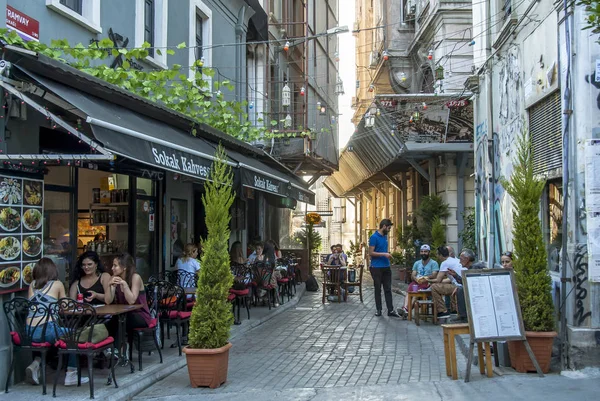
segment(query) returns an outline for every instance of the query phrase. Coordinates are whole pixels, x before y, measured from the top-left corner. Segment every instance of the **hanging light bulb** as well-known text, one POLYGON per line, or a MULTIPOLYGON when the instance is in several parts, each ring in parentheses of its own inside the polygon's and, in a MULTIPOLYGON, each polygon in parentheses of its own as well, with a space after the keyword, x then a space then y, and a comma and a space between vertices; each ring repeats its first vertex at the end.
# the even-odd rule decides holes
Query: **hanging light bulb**
POLYGON ((389 59, 389 52, 388 54, 387 50, 384 50, 382 54, 383 59, 386 61, 389 59))
POLYGON ((377 117, 381 116, 381 113, 379 108, 377 108, 376 111, 376 115, 377 117))
POLYGON ((427 55, 428 60, 432 60, 433 58, 433 50, 429 50, 428 57, 427 55))
POLYGON ((197 61, 197 64, 199 67, 203 67, 205 63, 205 58, 203 57, 201 57, 200 60, 197 61))
POLYGON ((368 91, 370 92, 374 92, 375 87, 373 86, 375 85, 371 84, 370 83, 368 91))
POLYGON ((336 51, 334 55, 336 63, 337 62, 341 61, 340 60, 339 53, 336 51))
POLYGON ((476 42, 477 41, 473 40, 469 43, 469 46, 474 46, 476 42))
POLYGON ((305 95, 305 88, 303 85, 300 90, 300 95, 303 96, 305 95))
POLYGON ((288 51, 290 46, 290 42, 288 41, 287 40, 283 48, 285 52, 286 51, 287 52, 288 51))
POLYGON ((406 74, 403 72, 401 72, 400 75, 400 79, 403 83, 404 82, 407 80, 406 74))
POLYGON ((254 103, 252 100, 249 104, 249 109, 253 109, 254 107, 254 103))
POLYGON ((335 116, 331 116, 331 123, 334 124, 335 124, 336 120, 336 117, 335 116))
POLYGON ((317 103, 317 110, 320 110, 321 108, 321 103, 319 100, 317 103))
POLYGON ((395 129, 392 129, 390 133, 391 133, 391 136, 395 136, 395 129))
POLYGON ((413 117, 411 116, 409 120, 409 123, 413 123, 413 117))
POLYGON ((290 88, 286 82, 282 90, 282 106, 285 107, 289 107, 291 103, 291 92, 290 88))
POLYGON ((422 106, 423 110, 427 110, 427 106, 428 107, 426 103, 424 102, 423 101, 422 106))

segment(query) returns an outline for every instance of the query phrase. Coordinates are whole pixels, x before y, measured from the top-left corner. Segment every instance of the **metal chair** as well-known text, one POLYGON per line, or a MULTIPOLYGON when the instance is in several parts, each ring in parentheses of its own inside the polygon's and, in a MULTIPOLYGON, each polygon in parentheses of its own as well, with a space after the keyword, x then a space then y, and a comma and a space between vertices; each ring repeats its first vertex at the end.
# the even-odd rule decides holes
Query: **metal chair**
POLYGON ((157 314, 161 332, 161 345, 164 349, 164 328, 165 324, 170 325, 175 325, 176 329, 177 342, 177 346, 179 350, 179 356, 182 356, 182 334, 180 328, 183 330, 185 325, 189 324, 191 313, 183 310, 186 302, 185 293, 182 287, 173 284, 166 281, 159 281, 155 283, 158 315, 157 314))
POLYGON ((234 324, 241 324, 240 311, 242 303, 247 311, 248 319, 250 319, 249 301, 252 283, 252 276, 250 268, 243 264, 232 263, 231 266, 231 270, 234 277, 234 288, 229 289, 230 296, 233 295, 232 306, 234 313, 234 324), (237 316, 235 313, 235 306, 237 306, 237 316))
POLYGON ((15 357, 15 353, 21 351, 36 351, 41 353, 41 368, 42 394, 46 395, 46 355, 52 344, 46 341, 38 342, 34 342, 34 333, 41 328, 41 340, 45 339, 46 329, 48 317, 48 310, 45 306, 21 297, 17 297, 3 304, 4 311, 7 319, 12 343, 12 357, 6 380, 5 392, 8 393, 9 383, 14 367, 15 357), (38 321, 33 325, 28 325, 27 321, 38 321))
MULTIPOLYGON (((135 336, 138 352, 139 371, 143 371, 142 364, 142 340, 144 335, 149 336, 153 339, 155 347, 159 354, 161 365, 163 362, 162 352, 157 339, 158 331, 159 327, 158 323, 157 294, 155 283, 149 283, 145 288, 147 302, 150 313, 153 318, 149 326, 145 328, 139 328, 133 329, 133 334, 135 336)), ((133 345, 133 336, 129 337, 129 360, 132 361, 133 345)))
MULTIPOLYGON (((109 349, 113 355, 115 350, 113 336, 96 343, 92 341, 94 328, 97 324, 101 324, 107 319, 103 316, 97 316, 95 308, 91 305, 86 303, 81 303, 69 298, 62 298, 50 305, 49 315, 55 322, 56 337, 60 338, 55 345, 58 349, 58 367, 62 366, 63 355, 67 354, 83 355, 87 356, 90 393, 90 398, 94 399, 93 360, 93 356, 109 349)), ((109 358, 112 379, 116 388, 118 388, 114 372, 113 358, 109 358)), ((56 397, 56 389, 59 373, 54 376, 53 397, 56 397)), ((78 361, 78 387, 81 383, 81 370, 78 361)))
POLYGON ((265 290, 268 295, 268 304, 270 310, 271 308, 271 301, 275 302, 275 294, 276 288, 271 284, 271 280, 273 273, 273 268, 269 263, 259 262, 252 265, 253 282, 255 283, 256 289, 256 296, 258 301, 258 292, 261 290, 265 290))

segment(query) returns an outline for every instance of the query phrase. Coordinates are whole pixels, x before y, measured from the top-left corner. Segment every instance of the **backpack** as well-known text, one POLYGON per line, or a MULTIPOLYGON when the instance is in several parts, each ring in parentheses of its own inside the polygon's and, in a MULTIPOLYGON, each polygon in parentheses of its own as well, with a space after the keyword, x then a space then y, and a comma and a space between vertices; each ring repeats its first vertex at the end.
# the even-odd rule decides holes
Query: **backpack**
POLYGON ((315 277, 311 275, 308 278, 306 281, 306 290, 311 292, 315 292, 319 290, 318 282, 317 281, 315 277))

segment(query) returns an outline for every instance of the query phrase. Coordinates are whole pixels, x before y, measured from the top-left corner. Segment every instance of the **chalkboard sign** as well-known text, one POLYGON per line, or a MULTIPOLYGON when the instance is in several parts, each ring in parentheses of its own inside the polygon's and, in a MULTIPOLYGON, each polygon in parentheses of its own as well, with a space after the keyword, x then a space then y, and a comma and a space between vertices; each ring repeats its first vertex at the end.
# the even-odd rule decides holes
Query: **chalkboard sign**
POLYGON ((487 269, 488 270, 462 271, 466 304, 471 336, 475 341, 492 341, 521 340, 525 339, 520 307, 514 282, 514 274, 511 270, 487 269))

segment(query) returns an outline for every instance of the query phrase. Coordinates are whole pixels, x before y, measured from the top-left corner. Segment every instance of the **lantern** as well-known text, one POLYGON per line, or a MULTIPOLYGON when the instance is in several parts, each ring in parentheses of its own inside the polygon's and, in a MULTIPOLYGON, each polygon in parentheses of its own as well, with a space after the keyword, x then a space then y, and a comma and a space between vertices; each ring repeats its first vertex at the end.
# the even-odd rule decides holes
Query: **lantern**
POLYGON ((375 120, 374 116, 371 115, 368 111, 365 115, 365 127, 370 128, 374 126, 375 120))
POLYGON ((336 86, 335 95, 343 95, 345 94, 344 89, 343 82, 339 76, 338 75, 336 86))
POLYGON ((286 82, 282 90, 282 106, 285 107, 289 107, 291 103, 291 92, 289 87, 286 82))
POLYGON ((435 78, 436 80, 440 80, 444 79, 444 67, 440 65, 435 70, 435 78))
POLYGON ((292 124, 292 119, 290 115, 291 114, 287 114, 287 115, 284 120, 284 128, 291 128, 292 124))

